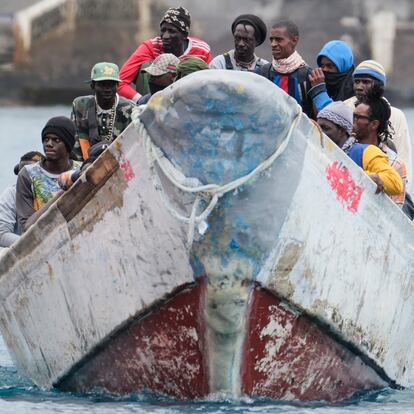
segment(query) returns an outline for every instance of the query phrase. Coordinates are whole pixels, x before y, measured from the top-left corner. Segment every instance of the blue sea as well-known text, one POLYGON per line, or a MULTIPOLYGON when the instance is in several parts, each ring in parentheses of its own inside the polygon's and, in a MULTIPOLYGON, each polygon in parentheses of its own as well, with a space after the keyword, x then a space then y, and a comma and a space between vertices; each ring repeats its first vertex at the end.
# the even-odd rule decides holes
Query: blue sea
MULTIPOLYGON (((41 390, 27 379, 20 377, 15 368, 2 338, 0 336, 0 413, 15 414, 33 413, 46 414, 95 413, 99 414, 150 413, 164 414, 211 413, 223 413, 234 414, 243 413, 282 414, 289 413, 308 414, 312 413, 346 414, 363 414, 382 413, 405 414, 414 413, 414 369, 411 373, 411 386, 404 390, 385 389, 360 395, 349 401, 339 404, 329 404, 322 402, 299 404, 263 399, 254 399, 246 398, 236 401, 228 400, 223 396, 217 395, 205 400, 190 402, 181 402, 147 393, 141 393, 124 398, 112 398, 103 394, 89 395, 76 395, 53 390, 41 390)), ((1 145, 0 160, 1 164, 0 183, 0 191, 17 179, 13 174, 13 168, 23 153, 33 150, 41 150, 41 129, 51 116, 62 115, 70 116, 70 108, 65 106, 53 107, 14 107, 0 108, 0 129, 1 145)), ((403 110, 407 116, 412 139, 414 136, 414 109, 403 110)))

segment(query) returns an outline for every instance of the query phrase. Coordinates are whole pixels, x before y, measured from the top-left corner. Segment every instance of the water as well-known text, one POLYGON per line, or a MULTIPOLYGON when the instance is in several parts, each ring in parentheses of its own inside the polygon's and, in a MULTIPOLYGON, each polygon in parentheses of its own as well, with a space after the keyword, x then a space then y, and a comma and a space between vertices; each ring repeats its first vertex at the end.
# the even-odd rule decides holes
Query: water
MULTIPOLYGON (((250 413, 273 414, 314 414, 370 414, 375 413, 414 414, 414 370, 411 375, 411 386, 405 390, 386 389, 379 391, 367 393, 341 404, 329 404, 321 402, 298 404, 260 399, 243 399, 239 401, 230 401, 221 396, 194 402, 180 402, 146 393, 142 393, 124 398, 113 398, 103 395, 78 395, 56 391, 40 390, 28 380, 19 376, 16 371, 3 341, 0 336, 0 414, 11 413, 19 414, 32 413, 49 414, 96 413, 103 414, 146 413, 167 414, 212 413, 229 414, 250 413)), ((13 168, 23 153, 33 150, 41 150, 40 132, 47 120, 52 116, 63 115, 69 116, 71 108, 64 106, 54 107, 22 107, 0 108, 0 134, 2 146, 0 161, 2 166, 0 176, 0 191, 16 179, 13 173, 13 168)), ((414 137, 414 109, 406 109, 406 113, 412 138, 414 137)))

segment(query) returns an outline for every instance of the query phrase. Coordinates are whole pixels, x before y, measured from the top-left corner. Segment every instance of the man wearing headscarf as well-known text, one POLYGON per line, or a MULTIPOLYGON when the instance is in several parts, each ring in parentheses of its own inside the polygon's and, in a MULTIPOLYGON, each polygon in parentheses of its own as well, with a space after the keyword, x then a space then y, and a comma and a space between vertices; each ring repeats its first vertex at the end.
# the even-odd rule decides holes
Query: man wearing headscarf
POLYGON ((63 116, 59 116, 50 119, 46 124, 41 133, 43 148, 45 156, 39 161, 33 164, 24 166, 18 176, 16 188, 16 211, 19 228, 23 233, 33 222, 32 217, 37 212, 43 212, 45 207, 60 191, 58 180, 60 174, 68 170, 75 170, 80 164, 80 162, 70 160, 69 156, 73 148, 75 141, 75 128, 73 122, 68 118, 63 116))
POLYGON ((184 7, 176 7, 167 10, 160 23, 160 35, 154 38, 144 41, 127 60, 121 69, 120 74, 121 82, 118 89, 120 95, 132 100, 136 103, 141 96, 150 92, 148 84, 149 74, 145 74, 140 70, 151 64, 158 55, 165 53, 171 53, 180 58, 187 56, 197 56, 209 64, 211 60, 210 46, 205 41, 189 36, 190 26, 191 21, 189 12, 184 7), (136 86, 135 89, 131 86, 134 82, 136 86))
POLYGON ((318 68, 313 69, 310 75, 310 79, 312 87, 308 93, 316 107, 318 112, 333 101, 343 101, 353 96, 353 80, 352 75, 354 70, 352 49, 344 42, 340 40, 334 40, 325 44, 319 53, 317 59, 318 68))
POLYGON ((188 57, 184 59, 178 64, 176 71, 176 76, 174 80, 174 82, 190 74, 198 71, 203 70, 209 69, 209 65, 207 65, 204 61, 199 58, 195 57, 188 57))
POLYGON ((210 69, 220 69, 235 70, 254 71, 259 69, 268 62, 255 54, 255 47, 259 46, 265 41, 267 32, 266 26, 262 19, 257 16, 250 14, 244 14, 237 17, 232 23, 231 28, 234 40, 234 49, 227 52, 214 58, 210 65, 210 69))

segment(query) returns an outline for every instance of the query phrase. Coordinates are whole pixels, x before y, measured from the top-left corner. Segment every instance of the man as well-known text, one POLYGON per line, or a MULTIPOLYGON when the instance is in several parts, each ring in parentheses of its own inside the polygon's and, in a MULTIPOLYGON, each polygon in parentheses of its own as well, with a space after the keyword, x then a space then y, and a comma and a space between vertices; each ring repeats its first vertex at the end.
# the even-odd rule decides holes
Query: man
MULTIPOLYGON (((361 99, 364 96, 374 87, 384 89, 386 85, 386 75, 383 66, 377 62, 372 60, 368 60, 360 63, 355 70, 353 74, 354 84, 354 90, 355 96, 345 101, 346 104, 354 111, 356 101, 361 99)), ((389 121, 391 128, 389 128, 390 138, 395 147, 399 158, 403 160, 407 168, 407 183, 411 183, 412 171, 412 150, 407 121, 403 112, 398 108, 391 106, 391 114, 389 121)))
POLYGON ((115 63, 101 62, 94 65, 91 72, 90 86, 94 94, 75 98, 72 107, 72 113, 71 117, 76 127, 76 140, 71 158, 78 160, 83 160, 87 159, 88 150, 90 146, 102 141, 110 143, 119 136, 124 129, 128 126, 131 121, 131 112, 134 105, 131 101, 121 97, 117 94, 117 89, 119 82, 119 68, 115 63))
POLYGON ((342 102, 338 101, 330 104, 318 113, 317 121, 323 132, 336 144, 345 151, 350 158, 365 171, 376 184, 377 188, 376 193, 384 192, 391 196, 400 194, 403 190, 403 182, 396 170, 389 165, 387 155, 375 145, 367 145, 361 144, 356 141, 355 137, 351 136, 355 122, 353 124, 353 114, 351 109, 342 102))
POLYGON ((68 118, 61 116, 52 118, 48 121, 42 131, 42 143, 45 156, 42 160, 30 165, 23 167, 18 176, 16 188, 16 207, 17 219, 20 230, 23 232, 27 230, 45 210, 51 202, 60 191, 58 180, 60 174, 68 170, 76 169, 81 163, 69 159, 75 141, 75 129, 72 121, 68 118))
POLYGON ((168 86, 173 83, 176 73, 177 67, 181 60, 174 55, 170 53, 166 53, 160 55, 156 57, 152 64, 148 67, 141 70, 150 75, 148 84, 149 82, 150 93, 143 96, 137 101, 137 105, 146 104, 152 95, 157 92, 162 90, 168 86))
POLYGON ((310 87, 310 82, 308 78, 311 69, 302 58, 296 50, 299 39, 299 31, 297 26, 292 21, 280 21, 272 26, 270 40, 273 58, 272 63, 264 65, 258 73, 267 78, 295 99, 301 105, 304 112, 310 117, 314 117, 313 104, 311 98, 306 95, 310 87))
POLYGON ((189 57, 185 58, 178 64, 177 69, 176 76, 174 80, 174 82, 197 71, 209 69, 209 65, 207 65, 204 61, 199 58, 195 57, 189 57))
POLYGON ((189 12, 183 7, 169 8, 160 22, 160 36, 144 41, 127 60, 121 69, 120 74, 121 82, 118 90, 120 95, 135 102, 143 95, 149 93, 148 78, 145 78, 141 70, 144 64, 148 65, 158 56, 163 53, 171 53, 180 58, 187 56, 197 56, 209 64, 211 60, 211 54, 209 45, 202 40, 189 36, 190 25, 191 21, 189 12), (130 85, 136 83, 136 90, 130 85))
MULTIPOLYGON (((16 182, 6 188, 0 196, 0 249, 10 247, 14 242, 18 240, 20 236, 20 232, 17 225, 16 206, 16 182)), ((14 168, 15 175, 18 175, 19 171, 25 166, 41 160, 42 156, 39 152, 32 151, 25 154, 21 157, 19 163, 14 168)))
POLYGON ((312 100, 318 112, 333 101, 343 101, 353 96, 353 73, 354 69, 352 49, 344 42, 339 40, 334 40, 325 44, 319 53, 317 59, 317 63, 319 67, 314 69, 311 73, 309 77, 312 87, 308 93, 312 100))
POLYGON ((397 154, 388 147, 386 143, 390 133, 388 127, 391 110, 389 103, 382 96, 382 87, 378 87, 374 86, 366 95, 361 97, 356 103, 354 114, 354 126, 353 128, 355 137, 358 141, 361 144, 378 146, 382 151, 388 155, 389 163, 398 172, 402 179, 403 183, 403 190, 397 194, 392 198, 395 203, 401 207, 403 206, 405 200, 407 168, 403 160, 397 157, 397 154))
POLYGON ((234 49, 215 57, 210 64, 210 69, 218 69, 237 70, 252 71, 259 70, 267 61, 255 55, 255 48, 263 43, 266 38, 267 32, 266 26, 262 19, 257 16, 250 14, 245 14, 237 17, 232 24, 231 28, 234 40, 234 49))

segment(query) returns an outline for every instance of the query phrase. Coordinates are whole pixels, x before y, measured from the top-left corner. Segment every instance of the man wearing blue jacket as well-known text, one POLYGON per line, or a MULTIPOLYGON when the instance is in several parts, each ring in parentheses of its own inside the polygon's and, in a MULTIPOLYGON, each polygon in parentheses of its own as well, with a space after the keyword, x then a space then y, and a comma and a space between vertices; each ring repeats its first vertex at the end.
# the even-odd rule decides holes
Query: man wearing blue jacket
POLYGON ((334 101, 343 101, 353 96, 353 80, 354 62, 352 49, 344 42, 339 40, 334 40, 325 44, 319 53, 317 59, 317 63, 319 67, 313 70, 309 77, 312 87, 308 93, 312 100, 318 112, 326 106, 334 101))

